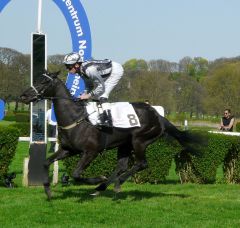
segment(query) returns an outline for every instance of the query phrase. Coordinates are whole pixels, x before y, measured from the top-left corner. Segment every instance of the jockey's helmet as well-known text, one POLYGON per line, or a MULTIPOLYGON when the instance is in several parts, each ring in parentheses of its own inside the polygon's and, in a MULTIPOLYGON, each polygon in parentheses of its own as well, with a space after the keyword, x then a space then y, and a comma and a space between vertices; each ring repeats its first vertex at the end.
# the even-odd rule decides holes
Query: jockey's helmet
POLYGON ((81 56, 80 57, 79 53, 75 52, 74 52, 67 54, 64 58, 63 63, 66 65, 72 65, 76 63, 80 63, 83 62, 81 56))

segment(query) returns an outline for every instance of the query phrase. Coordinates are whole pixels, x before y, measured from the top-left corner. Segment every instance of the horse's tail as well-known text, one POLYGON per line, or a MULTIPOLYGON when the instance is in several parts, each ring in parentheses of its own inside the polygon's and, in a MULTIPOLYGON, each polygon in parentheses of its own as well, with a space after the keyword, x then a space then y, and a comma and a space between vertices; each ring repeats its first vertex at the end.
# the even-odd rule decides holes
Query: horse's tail
POLYGON ((187 131, 182 131, 180 130, 164 117, 160 116, 160 120, 163 124, 165 133, 166 133, 176 139, 187 151, 193 155, 195 155, 199 156, 201 153, 196 145, 200 145, 204 143, 204 144, 206 143, 206 139, 202 139, 204 138, 200 135, 191 133, 187 131))

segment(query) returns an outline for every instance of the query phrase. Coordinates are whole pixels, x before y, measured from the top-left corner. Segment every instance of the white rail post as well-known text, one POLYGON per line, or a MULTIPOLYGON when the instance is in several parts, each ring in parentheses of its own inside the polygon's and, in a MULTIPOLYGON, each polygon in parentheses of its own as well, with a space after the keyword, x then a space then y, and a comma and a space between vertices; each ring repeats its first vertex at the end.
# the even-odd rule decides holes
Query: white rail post
POLYGON ((42 10, 42 0, 39 0, 38 3, 38 13, 37 28, 37 33, 41 33, 41 24, 42 10))

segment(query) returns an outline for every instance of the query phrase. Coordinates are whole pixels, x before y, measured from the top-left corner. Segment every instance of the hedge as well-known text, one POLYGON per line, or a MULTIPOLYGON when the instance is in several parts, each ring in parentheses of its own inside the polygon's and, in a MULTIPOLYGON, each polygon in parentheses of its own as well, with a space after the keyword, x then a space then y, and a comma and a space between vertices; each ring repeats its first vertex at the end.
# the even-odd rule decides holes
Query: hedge
POLYGON ((30 116, 29 111, 13 112, 15 111, 7 111, 7 113, 5 117, 4 118, 5 121, 9 121, 24 122, 29 122, 30 120, 30 116))
MULTIPOLYGON (((86 170, 83 175, 83 177, 93 177, 102 175, 107 176, 109 176, 112 172, 116 165, 117 159, 117 154, 116 150, 113 149, 113 150, 106 151, 101 154, 98 155, 98 156, 91 164, 86 170)), ((63 165, 64 163, 67 172, 69 176, 72 176, 72 174, 77 165, 77 163, 80 159, 80 155, 77 155, 72 157, 64 159, 63 161, 63 165)))
POLYGON ((30 123, 27 123, 24 122, 20 123, 15 123, 8 126, 14 127, 18 129, 20 133, 20 136, 24 137, 24 136, 28 137, 30 134, 30 123))
POLYGON ((202 157, 196 158, 189 156, 187 156, 183 151, 176 160, 177 171, 179 174, 182 183, 186 183, 188 182, 208 184, 209 183, 216 183, 216 174, 218 167, 222 166, 223 170, 223 181, 227 183, 240 183, 240 141, 238 136, 232 136, 228 135, 216 134, 207 133, 208 139, 208 146, 202 147, 201 149, 202 153, 202 157))
MULTIPOLYGON (((181 183, 190 183, 210 184, 216 182, 216 177, 217 169, 222 166, 224 175, 223 178, 224 182, 229 183, 240 183, 240 142, 239 137, 220 134, 197 132, 196 134, 208 140, 195 149, 201 152, 201 156, 194 156, 190 155, 189 151, 185 150, 179 145, 177 141, 171 138, 164 137, 148 147, 147 150, 146 155, 149 167, 146 169, 136 174, 132 179, 137 183, 160 183, 165 182, 173 160, 176 164, 176 173, 180 178, 181 183)), ((97 157, 93 163, 86 170, 83 175, 85 177, 92 177, 101 175, 110 176, 116 165, 116 150, 111 150, 105 152, 97 157)), ((70 177, 81 156, 75 156, 64 161, 67 171, 70 177)))
POLYGON ((30 116, 29 112, 16 112, 15 117, 16 115, 16 122, 29 122, 30 120, 30 116))
POLYGON ((7 111, 6 115, 4 116, 4 120, 7 121, 16 121, 16 117, 14 112, 12 111, 7 111))
MULTIPOLYGON (((178 153, 181 149, 180 145, 175 141, 170 141, 170 139, 165 138, 159 140, 155 143, 149 146, 146 153, 148 164, 148 168, 142 171, 135 175, 133 179, 137 183, 158 183, 166 181, 166 176, 168 175, 172 160, 176 153, 178 153)), ((86 170, 83 175, 83 177, 95 177, 100 175, 104 175, 108 177, 113 171, 115 169, 117 162, 117 153, 116 148, 112 150, 106 151, 99 155, 91 164, 86 170)), ((63 162, 66 168, 67 173, 71 176, 76 166, 78 161, 79 161, 81 156, 77 155, 66 159, 63 162)), ((130 166, 132 163, 130 160, 130 166)))
POLYGON ((229 140, 229 136, 206 133, 208 141, 205 145, 201 146, 201 156, 198 157, 190 156, 185 152, 187 151, 183 151, 175 158, 176 166, 176 170, 180 177, 181 183, 186 183, 190 182, 195 183, 214 183, 216 180, 216 175, 217 169, 223 162, 226 156, 231 145, 231 140, 229 140))
POLYGON ((228 183, 240 183, 240 142, 239 137, 233 137, 231 138, 230 139, 231 143, 231 147, 229 148, 228 153, 225 158, 224 163, 223 169, 224 173, 225 181, 228 183))
POLYGON ((172 138, 165 137, 160 139, 156 142, 148 146, 146 153, 146 155, 148 163, 148 168, 138 173, 134 176, 134 181, 137 183, 162 183, 166 181, 166 177, 168 176, 169 172, 172 162, 173 158, 182 150, 182 148, 178 143, 177 141, 172 138))
POLYGON ((2 127, 1 125, 0 130, 0 177, 1 183, 6 175, 7 175, 9 167, 14 156, 16 151, 17 143, 18 145, 19 132, 17 128, 11 127, 2 127))

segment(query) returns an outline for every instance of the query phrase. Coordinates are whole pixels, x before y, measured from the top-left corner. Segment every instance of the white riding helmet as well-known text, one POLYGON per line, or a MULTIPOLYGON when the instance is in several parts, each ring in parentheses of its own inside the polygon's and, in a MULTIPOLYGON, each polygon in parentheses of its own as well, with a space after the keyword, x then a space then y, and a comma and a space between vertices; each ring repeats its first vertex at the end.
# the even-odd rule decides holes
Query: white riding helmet
POLYGON ((78 53, 74 52, 67 54, 64 58, 63 63, 67 65, 71 65, 79 62, 83 62, 80 55, 78 53))

